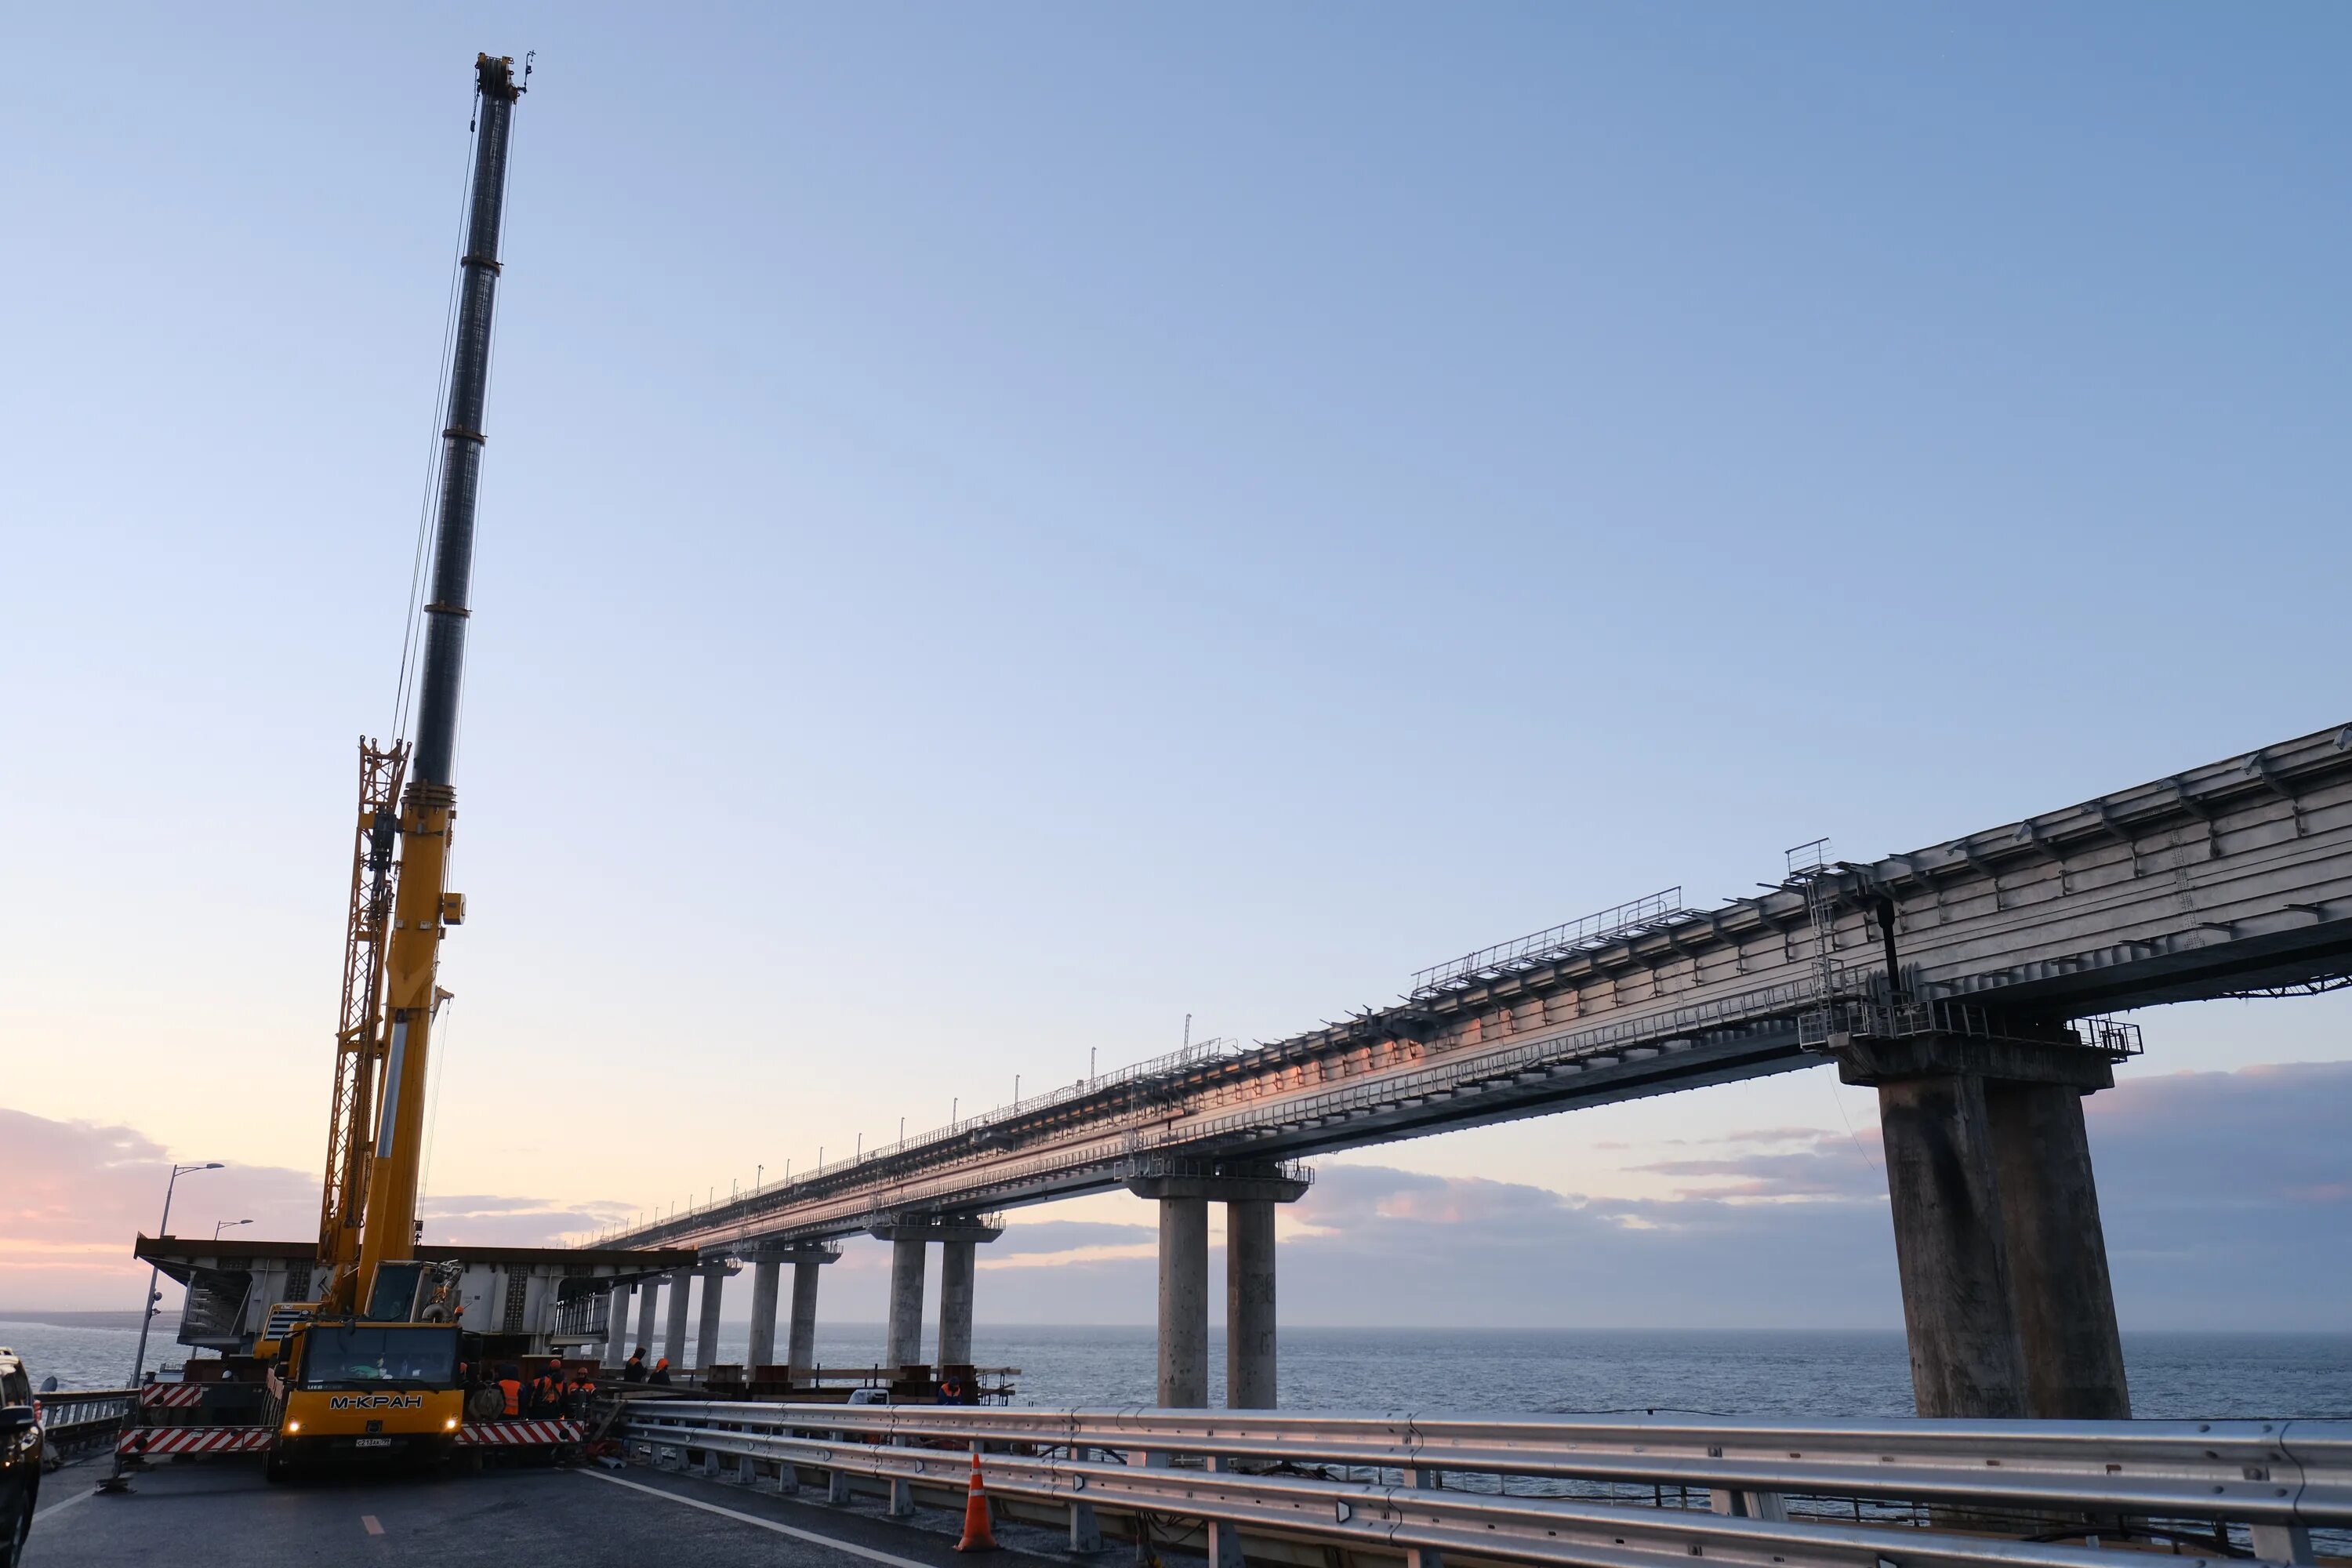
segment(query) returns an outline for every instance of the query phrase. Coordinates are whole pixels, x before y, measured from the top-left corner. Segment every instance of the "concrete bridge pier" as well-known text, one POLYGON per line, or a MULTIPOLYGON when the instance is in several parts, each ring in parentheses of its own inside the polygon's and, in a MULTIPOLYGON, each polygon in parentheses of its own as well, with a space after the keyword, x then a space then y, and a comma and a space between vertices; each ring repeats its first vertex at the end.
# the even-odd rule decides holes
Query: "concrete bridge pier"
POLYGON ((1903 1039, 1859 1039, 1833 1045, 1843 1081, 1877 1089, 1917 1414, 1924 1416, 2103 1419, 2128 1417, 2129 1401, 2080 1098, 2114 1083, 2107 1058, 2078 1045, 1925 1034, 1903 1039))
POLYGON ((942 1263, 940 1304, 940 1323, 937 1360, 939 1368, 971 1364, 971 1349, 975 1289, 977 1242, 969 1239, 944 1241, 941 1247, 942 1263))
POLYGON ((696 1272, 693 1267, 674 1270, 668 1279, 668 1299, 666 1329, 658 1355, 669 1361, 674 1373, 684 1369, 687 1364, 688 1314, 692 1281, 696 1272))
POLYGON ((751 1309, 746 1361, 747 1370, 773 1363, 775 1331, 780 1287, 781 1258, 772 1254, 752 1253, 751 1259, 753 1269, 751 1309))
POLYGON ((627 1314, 630 1299, 635 1289, 633 1284, 625 1282, 613 1285, 608 1292, 606 1338, 603 1360, 603 1366, 617 1369, 625 1364, 630 1348, 627 1340, 627 1314))
POLYGON ((886 1364, 898 1371, 921 1364, 924 1289, 928 1247, 934 1241, 943 1244, 939 1365, 969 1364, 973 1305, 976 1244, 995 1239, 1003 1231, 1002 1220, 976 1215, 899 1215, 871 1227, 869 1234, 892 1244, 893 1257, 886 1364))
POLYGON ((838 1248, 831 1245, 820 1243, 799 1246, 788 1253, 793 1268, 788 1336, 787 1360, 790 1378, 796 1384, 810 1381, 815 1369, 814 1344, 820 1267, 838 1258, 838 1248))
POLYGON ((1214 1200, 1227 1205, 1227 1407, 1272 1409, 1276 1402, 1277 1380, 1274 1205, 1295 1201, 1307 1191, 1307 1183, 1270 1165, 1204 1166, 1202 1170, 1139 1176, 1129 1181, 1129 1190, 1160 1205, 1157 1403, 1166 1408, 1203 1408, 1208 1403, 1207 1204, 1214 1200))
POLYGON ((717 1363, 723 1286, 729 1271, 729 1261, 723 1258, 704 1262, 699 1270, 703 1284, 700 1301, 695 1366, 698 1372, 717 1363))
POLYGON ((656 1277, 644 1279, 639 1285, 639 1304, 635 1332, 632 1348, 646 1347, 649 1352, 655 1340, 657 1299, 661 1289, 661 1279, 656 1277))

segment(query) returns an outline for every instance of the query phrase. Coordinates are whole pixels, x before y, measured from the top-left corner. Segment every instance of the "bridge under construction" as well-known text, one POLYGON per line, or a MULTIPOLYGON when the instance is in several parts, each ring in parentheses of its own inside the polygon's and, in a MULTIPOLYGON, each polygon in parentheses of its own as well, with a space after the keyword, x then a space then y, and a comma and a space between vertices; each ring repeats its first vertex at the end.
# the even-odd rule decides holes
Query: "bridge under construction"
MULTIPOLYGON (((2106 1015, 2179 1000, 2280 995, 2336 985, 2352 974, 2352 725, 2343 725, 1916 851, 1863 862, 1832 859, 1821 845, 1792 851, 1780 886, 1706 910, 1665 893, 1423 970, 1399 1000, 1285 1040, 1243 1047, 1212 1044, 1078 1082, 597 1241, 599 1247, 694 1247, 699 1260, 668 1277, 666 1352, 681 1365, 711 1362, 724 1280, 740 1265, 752 1269, 752 1362, 772 1362, 783 1266, 793 1265, 786 1368, 808 1367, 820 1269, 842 1237, 871 1234, 895 1247, 886 1366, 922 1365, 927 1252, 941 1248, 935 1365, 969 1360, 976 1248, 1002 1233, 1003 1209, 1123 1186, 1160 1208, 1159 1401, 1173 1408, 1208 1402, 1208 1203, 1226 1205, 1226 1405, 1270 1406, 1276 1399, 1275 1207, 1307 1191, 1307 1156, 1820 1066, 1877 1089, 1917 1405, 1923 1415, 2114 1418, 2130 1410, 2080 1097, 2112 1086, 2115 1063, 2140 1050, 2138 1028, 2106 1015), (687 1341, 689 1290, 700 1279, 698 1357, 687 1341)), ((604 1322, 616 1360, 635 1291, 638 1343, 654 1340, 660 1280, 614 1286, 604 1322)))

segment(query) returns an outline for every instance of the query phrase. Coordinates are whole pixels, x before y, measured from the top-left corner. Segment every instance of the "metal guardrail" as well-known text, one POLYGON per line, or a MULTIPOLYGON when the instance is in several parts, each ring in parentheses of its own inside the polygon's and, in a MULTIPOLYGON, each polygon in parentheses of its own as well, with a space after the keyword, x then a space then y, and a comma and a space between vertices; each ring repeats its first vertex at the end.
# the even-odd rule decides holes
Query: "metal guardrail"
POLYGON ((114 1436, 131 1422, 138 1407, 138 1392, 133 1389, 55 1391, 37 1396, 46 1442, 53 1451, 60 1454, 89 1446, 111 1443, 114 1436))
POLYGON ((966 1457, 910 1445, 1029 1445, 1045 1457, 987 1456, 986 1484, 1012 1494, 1351 1537, 1370 1531, 1387 1544, 1532 1561, 1611 1563, 1702 1555, 1827 1567, 2111 1563, 2076 1549, 1901 1529, 1786 1522, 1785 1497, 1885 1500, 2049 1522, 2053 1517, 2188 1520, 2248 1526, 2259 1557, 2308 1563, 2311 1528, 2352 1524, 2352 1422, 1834 1421, 1799 1425, 1398 1414, 1362 1415, 1224 1412, 862 1407, 672 1401, 630 1407, 625 1431, 634 1443, 881 1478, 898 1483, 960 1484, 966 1457), (1529 1498, 1431 1486, 1432 1477, 1482 1474, 1701 1489, 1715 1500, 1713 1514, 1575 1498, 1529 1498), (1234 1474, 1234 1462, 1369 1468, 1373 1482, 1234 1474), (1198 1456, 1209 1468, 1164 1468, 1172 1455, 1198 1456), (1093 1462, 1107 1448, 1143 1462, 1093 1462))

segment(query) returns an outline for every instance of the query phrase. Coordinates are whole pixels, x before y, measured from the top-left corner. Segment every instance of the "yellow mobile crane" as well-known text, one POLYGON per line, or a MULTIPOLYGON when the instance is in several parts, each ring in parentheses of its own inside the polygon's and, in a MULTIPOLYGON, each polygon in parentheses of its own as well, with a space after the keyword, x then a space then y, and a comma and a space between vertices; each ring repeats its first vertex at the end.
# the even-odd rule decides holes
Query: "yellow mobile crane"
POLYGON ((275 1305, 257 1352, 269 1359, 270 1474, 280 1477, 306 1459, 362 1449, 426 1460, 446 1450, 464 1421, 456 1267, 416 1258, 417 1205, 430 1045, 441 993, 435 985, 440 941, 464 916, 464 899, 445 886, 455 801, 452 775, 482 447, 492 315, 513 109, 525 89, 509 57, 478 57, 475 154, 442 447, 414 743, 361 742, 359 806, 318 1257, 319 1300, 275 1305))

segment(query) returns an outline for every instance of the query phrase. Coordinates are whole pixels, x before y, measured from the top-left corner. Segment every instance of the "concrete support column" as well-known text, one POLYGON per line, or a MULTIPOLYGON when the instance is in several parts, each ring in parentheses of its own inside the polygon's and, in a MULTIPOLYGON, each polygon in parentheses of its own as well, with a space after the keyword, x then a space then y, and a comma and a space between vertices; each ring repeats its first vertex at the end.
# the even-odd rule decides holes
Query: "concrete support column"
POLYGON ((902 1373, 907 1367, 921 1365, 924 1277, 927 1247, 936 1240, 943 1245, 940 1364, 969 1363, 972 1305, 975 1244, 992 1240, 1003 1232, 1002 1221, 993 1216, 936 1215, 900 1215, 871 1227, 870 1234, 894 1247, 887 1352, 888 1363, 902 1373))
POLYGON ((674 1270, 669 1278, 667 1324, 659 1355, 670 1362, 673 1373, 683 1370, 687 1364, 687 1347, 691 1285, 696 1270, 690 1267, 674 1270))
POLYGON ((885 1365, 899 1370, 920 1363, 924 1279, 928 1242, 920 1236, 900 1235, 892 1240, 893 1251, 885 1365))
POLYGON ((2021 1360, 2011 1304, 2004 1232, 1982 1081, 1972 1075, 1942 1075, 1880 1084, 1880 1114, 1916 1409, 1921 1416, 2025 1416, 2021 1360))
POLYGON ((1206 1406, 1208 1313, 1206 1199, 1172 1195, 1160 1199, 1157 1404, 1167 1408, 1199 1408, 1206 1406))
POLYGON ((1273 1408, 1276 1389, 1273 1205, 1295 1201, 1307 1190, 1308 1179, 1271 1165, 1251 1165, 1139 1177, 1129 1181, 1129 1191, 1160 1205, 1157 1401, 1164 1408, 1202 1408, 1207 1405, 1207 1202, 1222 1201, 1228 1205, 1228 1407, 1273 1408))
POLYGON ((2027 1406, 2033 1416, 2053 1419, 2127 1419, 2130 1403, 2080 1091, 2066 1084, 1990 1082, 1986 1089, 1995 1169, 2001 1192, 2012 1298, 2022 1357, 2027 1406))
POLYGON ((950 1239, 943 1242, 937 1361, 939 1368, 971 1364, 976 1267, 976 1242, 967 1239, 950 1239))
POLYGON ((722 1259, 705 1263, 700 1269, 703 1283, 694 1364, 698 1372, 717 1363, 723 1285, 727 1275, 727 1262, 722 1259))
POLYGON ((644 1349, 649 1359, 655 1339, 657 1300, 662 1282, 658 1278, 650 1278, 638 1282, 639 1306, 632 1350, 644 1349))
POLYGON ((754 1259, 751 1324, 747 1358, 747 1376, 753 1375, 749 1370, 774 1363, 774 1343, 780 1282, 781 1262, 776 1257, 761 1257, 754 1259))
POLYGON ((2080 1104, 2081 1095, 2112 1084, 2112 1066, 2103 1055, 2078 1044, 1970 1036, 1926 1035, 1897 1039, 1849 1039, 1834 1045, 1843 1080, 1877 1089, 1917 1414, 1923 1416, 2106 1418, 2128 1415, 2128 1399, 2080 1104))
POLYGON ((603 1363, 605 1367, 617 1369, 625 1364, 628 1352, 627 1331, 627 1312, 634 1288, 629 1282, 611 1286, 608 1293, 606 1337, 603 1363))
POLYGON ((795 1252, 789 1322, 787 1359, 790 1378, 796 1384, 810 1381, 815 1369, 814 1344, 820 1267, 837 1254, 806 1247, 795 1252))
POLYGON ((1277 1393, 1276 1232, 1274 1202, 1263 1199, 1234 1200, 1227 1203, 1226 1301, 1227 1407, 1240 1409, 1273 1409, 1277 1393))

